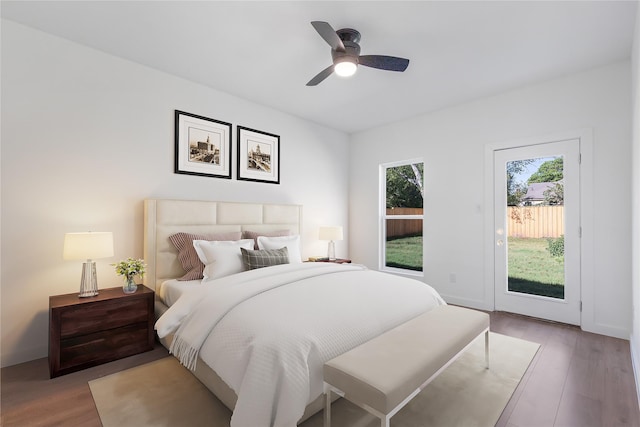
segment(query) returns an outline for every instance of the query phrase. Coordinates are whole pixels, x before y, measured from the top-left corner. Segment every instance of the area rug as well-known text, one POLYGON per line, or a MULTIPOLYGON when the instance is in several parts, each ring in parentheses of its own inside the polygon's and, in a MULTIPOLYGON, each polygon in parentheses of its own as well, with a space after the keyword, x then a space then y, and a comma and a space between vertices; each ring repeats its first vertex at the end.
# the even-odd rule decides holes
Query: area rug
MULTIPOLYGON (((484 369, 484 338, 476 340, 466 353, 450 366, 406 406, 392 418, 392 426, 397 427, 415 427, 444 426, 477 427, 494 426, 539 348, 537 344, 491 332, 490 341, 490 370, 484 369)), ((150 363, 88 382, 102 423, 104 427, 176 426, 185 427, 200 426, 225 427, 229 425, 231 412, 195 378, 171 356, 150 363)), ((380 421, 344 399, 340 399, 332 405, 332 427, 378 427, 380 421)), ((303 423, 300 427, 322 427, 321 411, 303 423)))

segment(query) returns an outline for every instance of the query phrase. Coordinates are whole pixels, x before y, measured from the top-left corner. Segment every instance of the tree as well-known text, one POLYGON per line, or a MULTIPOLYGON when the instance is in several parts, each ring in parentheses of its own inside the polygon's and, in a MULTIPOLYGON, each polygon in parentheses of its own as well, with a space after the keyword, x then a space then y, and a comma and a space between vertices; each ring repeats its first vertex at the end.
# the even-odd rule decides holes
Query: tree
POLYGON ((424 167, 423 163, 417 163, 415 164, 398 166, 396 167, 390 167, 386 169, 386 208, 405 207, 423 208, 423 179, 424 167))
POLYGON ((560 156, 552 160, 547 161, 541 164, 537 171, 532 174, 528 180, 528 184, 534 183, 555 182, 559 181, 563 179, 563 157, 560 156))
POLYGON ((526 193, 527 189, 524 184, 515 181, 515 176, 524 171, 526 167, 534 161, 533 159, 526 159, 522 160, 516 160, 507 162, 506 168, 507 188, 507 206, 516 206, 520 205, 522 199, 526 193))
POLYGON ((543 192, 544 202, 545 205, 564 205, 564 189, 562 183, 556 182, 553 186, 547 189, 543 192))

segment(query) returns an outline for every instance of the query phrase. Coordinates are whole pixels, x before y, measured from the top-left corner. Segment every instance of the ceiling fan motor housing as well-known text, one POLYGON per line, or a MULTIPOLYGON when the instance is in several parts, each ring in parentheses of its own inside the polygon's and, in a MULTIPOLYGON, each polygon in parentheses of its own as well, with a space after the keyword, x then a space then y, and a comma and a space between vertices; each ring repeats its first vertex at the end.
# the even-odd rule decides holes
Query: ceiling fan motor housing
POLYGON ((336 31, 337 34, 342 41, 345 48, 344 52, 332 49, 331 53, 334 64, 341 61, 339 60, 345 56, 350 58, 352 62, 358 64, 358 59, 361 49, 358 43, 360 40, 361 36, 359 32, 353 29, 347 28, 336 31))
POLYGON ((336 33, 343 42, 348 42, 359 43, 361 36, 361 34, 356 30, 349 28, 346 28, 338 30, 337 29, 336 33))

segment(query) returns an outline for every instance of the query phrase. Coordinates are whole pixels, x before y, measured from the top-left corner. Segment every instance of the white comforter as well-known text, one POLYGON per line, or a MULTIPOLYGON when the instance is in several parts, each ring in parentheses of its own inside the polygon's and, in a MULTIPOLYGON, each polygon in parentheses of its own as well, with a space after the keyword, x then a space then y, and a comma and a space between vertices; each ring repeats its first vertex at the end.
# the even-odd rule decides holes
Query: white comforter
POLYGON ((198 355, 239 395, 231 421, 231 427, 293 427, 303 414, 305 406, 322 394, 322 365, 328 360, 444 302, 434 289, 419 281, 368 270, 363 266, 316 263, 284 265, 249 271, 220 279, 185 294, 157 321, 156 328, 160 337, 176 331, 171 350, 191 370, 198 355))

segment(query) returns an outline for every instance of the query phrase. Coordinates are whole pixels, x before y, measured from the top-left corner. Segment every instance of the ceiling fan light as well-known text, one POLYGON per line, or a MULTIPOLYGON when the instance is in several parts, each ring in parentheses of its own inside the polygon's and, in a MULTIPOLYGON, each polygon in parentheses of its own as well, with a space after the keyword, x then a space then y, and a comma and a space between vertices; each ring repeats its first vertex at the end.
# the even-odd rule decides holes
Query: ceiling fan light
POLYGON ((350 61, 342 61, 335 64, 334 68, 334 72, 338 75, 342 77, 347 77, 351 76, 355 74, 357 69, 357 65, 350 61))

